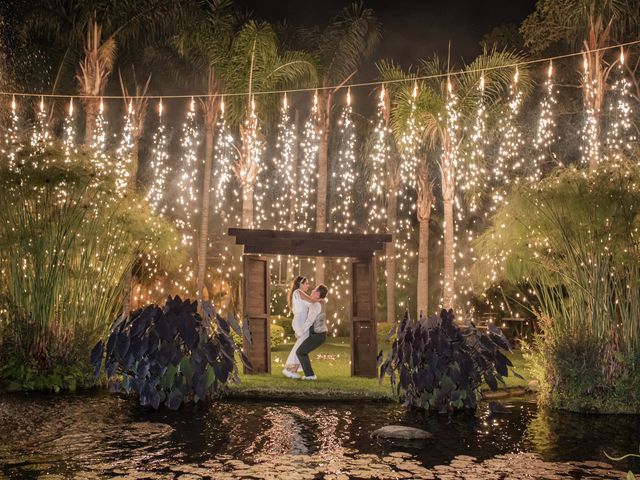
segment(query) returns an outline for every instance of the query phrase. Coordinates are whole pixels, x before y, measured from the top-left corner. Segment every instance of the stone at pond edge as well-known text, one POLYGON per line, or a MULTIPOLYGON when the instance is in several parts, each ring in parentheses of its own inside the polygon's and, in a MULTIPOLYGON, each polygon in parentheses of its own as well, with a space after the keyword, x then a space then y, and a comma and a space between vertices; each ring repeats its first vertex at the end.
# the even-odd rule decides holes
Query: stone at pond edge
POLYGON ((373 437, 394 439, 415 440, 424 440, 432 438, 432 434, 424 430, 417 428, 398 425, 390 425, 379 428, 372 433, 373 437))
POLYGON ((530 380, 528 383, 526 390, 530 392, 531 392, 535 393, 539 391, 539 382, 536 380, 530 380))

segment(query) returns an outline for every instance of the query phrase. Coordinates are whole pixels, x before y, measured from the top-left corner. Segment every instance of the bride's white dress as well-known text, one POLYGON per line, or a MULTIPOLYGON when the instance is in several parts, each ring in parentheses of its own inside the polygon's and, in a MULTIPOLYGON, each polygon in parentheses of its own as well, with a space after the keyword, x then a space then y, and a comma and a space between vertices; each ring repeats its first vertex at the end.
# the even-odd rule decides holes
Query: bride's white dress
POLYGON ((309 335, 309 330, 302 332, 302 327, 306 319, 307 319, 310 303, 302 299, 299 289, 292 293, 292 309, 294 316, 292 322, 292 326, 297 339, 287 359, 285 367, 286 368, 300 365, 296 352, 298 348, 309 335))

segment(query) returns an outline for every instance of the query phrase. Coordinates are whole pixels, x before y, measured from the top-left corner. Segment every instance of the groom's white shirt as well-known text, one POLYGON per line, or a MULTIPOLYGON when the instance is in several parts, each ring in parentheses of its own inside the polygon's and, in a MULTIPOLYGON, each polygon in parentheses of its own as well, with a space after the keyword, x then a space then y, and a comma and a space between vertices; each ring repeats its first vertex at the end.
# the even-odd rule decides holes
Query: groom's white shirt
POLYGON ((308 331, 313 324, 317 316, 321 313, 322 309, 322 305, 321 301, 316 303, 311 303, 310 308, 309 306, 307 317, 302 327, 302 332, 308 331))

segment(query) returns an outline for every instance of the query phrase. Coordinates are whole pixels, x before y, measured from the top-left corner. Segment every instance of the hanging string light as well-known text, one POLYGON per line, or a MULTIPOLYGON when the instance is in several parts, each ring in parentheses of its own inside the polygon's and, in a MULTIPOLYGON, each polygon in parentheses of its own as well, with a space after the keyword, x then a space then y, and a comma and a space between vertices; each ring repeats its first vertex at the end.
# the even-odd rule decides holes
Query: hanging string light
POLYGON ((106 136, 107 122, 104 116, 104 105, 103 100, 101 97, 99 104, 98 112, 95 118, 94 129, 92 138, 92 142, 90 146, 93 154, 93 160, 98 176, 106 175, 110 172, 109 163, 106 153, 106 136))
POLYGON ((554 118, 554 110, 557 104, 556 91, 552 78, 553 74, 553 66, 550 61, 547 73, 547 79, 544 85, 544 94, 540 106, 540 111, 533 143, 534 148, 538 152, 528 178, 531 181, 536 181, 541 178, 543 169, 549 164, 558 162, 558 158, 553 148, 558 139, 556 135, 556 126, 554 118))
POLYGON ((11 102, 11 107, 9 123, 5 133, 4 144, 4 154, 7 156, 9 169, 13 171, 17 168, 17 156, 21 148, 19 127, 20 129, 19 118, 17 112, 17 106, 15 96, 13 96, 11 102))
POLYGON ((48 127, 47 117, 45 108, 44 99, 42 96, 36 113, 36 121, 33 128, 30 142, 32 147, 41 150, 51 142, 52 138, 51 133, 48 127))
POLYGON ((588 165, 591 159, 596 159, 599 164, 600 159, 600 141, 598 133, 598 120, 594 108, 594 102, 596 94, 596 89, 595 80, 590 73, 589 68, 589 63, 585 55, 583 66, 583 94, 585 98, 585 102, 584 122, 581 131, 581 142, 580 149, 582 153, 582 163, 588 165))
POLYGON ((470 212, 474 213, 479 209, 483 191, 486 187, 485 183, 486 179, 485 150, 487 146, 486 124, 487 120, 487 110, 485 94, 485 77, 482 73, 478 87, 478 98, 476 103, 474 119, 465 149, 466 155, 461 158, 458 173, 458 184, 461 191, 466 200, 466 204, 470 212))
POLYGON ((298 230, 307 231, 313 230, 315 223, 315 203, 314 203, 317 181, 317 170, 320 134, 317 130, 318 120, 318 95, 316 91, 313 97, 313 102, 311 111, 309 116, 305 123, 301 143, 302 157, 299 169, 297 198, 299 201, 294 228, 298 230))
POLYGON ((72 152, 75 152, 76 146, 76 138, 73 101, 72 97, 69 102, 67 113, 64 120, 63 137, 63 143, 65 155, 65 162, 69 162, 70 156, 72 152))
POLYGON ((401 166, 401 173, 402 183, 413 189, 417 189, 417 172, 419 161, 417 154, 418 136, 416 113, 416 100, 418 92, 418 86, 415 82, 412 92, 409 106, 410 110, 404 131, 402 133, 400 143, 400 149, 402 153, 403 159, 401 166))
POLYGON ((389 160, 390 150, 389 139, 390 133, 386 118, 386 93, 383 85, 379 96, 375 122, 373 132, 374 139, 370 157, 370 172, 368 185, 369 199, 368 229, 375 233, 380 232, 384 224, 384 195, 386 190, 385 173, 386 167, 389 160))
POLYGON ((609 126, 605 142, 606 147, 609 160, 615 162, 620 162, 626 154, 630 153, 631 147, 631 143, 635 141, 635 137, 632 133, 631 108, 631 84, 625 73, 624 65, 625 59, 624 50, 621 48, 618 62, 616 68, 616 78, 611 88, 609 107, 609 126))
POLYGON ((163 117, 164 109, 162 99, 158 103, 158 118, 159 120, 157 129, 153 137, 153 142, 151 164, 152 177, 150 187, 147 193, 147 199, 153 211, 163 215, 166 209, 166 202, 164 202, 165 186, 169 172, 167 144, 167 139, 163 117))
POLYGON ((499 146, 491 174, 491 196, 492 202, 490 211, 494 211, 505 201, 508 185, 513 181, 518 181, 523 164, 521 153, 524 143, 517 121, 522 103, 523 96, 518 86, 519 72, 517 66, 514 76, 509 88, 509 96, 505 115, 501 116, 498 122, 498 128, 499 146))
POLYGON ((351 96, 349 90, 347 94, 346 104, 338 121, 341 144, 338 153, 338 164, 336 169, 332 173, 333 179, 335 184, 336 200, 336 204, 332 211, 332 230, 339 233, 351 233, 355 222, 353 216, 353 201, 355 178, 355 151, 356 133, 352 117, 351 96))
POLYGON ((182 134, 181 143, 182 153, 179 170, 177 187, 178 195, 176 200, 178 217, 177 215, 176 223, 181 234, 183 245, 189 247, 193 246, 193 231, 192 216, 198 212, 197 197, 198 192, 197 181, 197 151, 199 143, 199 133, 195 119, 195 100, 192 99, 182 129, 182 134))
MULTIPOLYGON (((264 146, 260 136, 259 122, 256 112, 255 103, 255 99, 251 98, 249 111, 244 123, 244 134, 242 135, 244 154, 244 158, 237 164, 236 169, 242 189, 243 201, 243 209, 248 200, 252 199, 253 207, 252 216, 253 216, 251 228, 258 228, 266 219, 266 215, 263 207, 266 185, 267 183, 263 177, 264 167, 262 160, 262 155, 264 150, 264 146)), ((243 212, 243 217, 247 213, 243 212)))
POLYGON ((134 114, 132 101, 130 101, 125 114, 124 125, 119 146, 116 152, 116 166, 115 170, 116 180, 116 189, 122 193, 129 185, 130 181, 132 160, 131 157, 133 146, 134 114))
POLYGON ((292 121, 289 111, 289 107, 286 94, 284 95, 280 114, 280 119, 277 128, 277 135, 275 148, 276 154, 273 159, 273 188, 274 202, 272 206, 273 213, 275 216, 275 225, 277 229, 290 230, 294 227, 290 223, 290 212, 294 183, 294 170, 296 137, 295 126, 292 121))

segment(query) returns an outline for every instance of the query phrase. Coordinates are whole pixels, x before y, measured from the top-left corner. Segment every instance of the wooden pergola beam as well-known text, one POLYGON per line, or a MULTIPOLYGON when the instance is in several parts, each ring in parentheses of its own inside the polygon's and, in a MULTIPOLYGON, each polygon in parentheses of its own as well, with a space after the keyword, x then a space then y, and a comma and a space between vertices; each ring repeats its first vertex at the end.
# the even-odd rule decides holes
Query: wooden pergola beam
POLYGON ((238 229, 233 228, 229 230, 229 236, 236 236, 236 244, 243 245, 245 253, 273 254, 303 256, 346 257, 356 257, 363 258, 370 257, 377 251, 383 250, 385 242, 391 241, 391 235, 381 234, 346 234, 265 230, 238 229))

